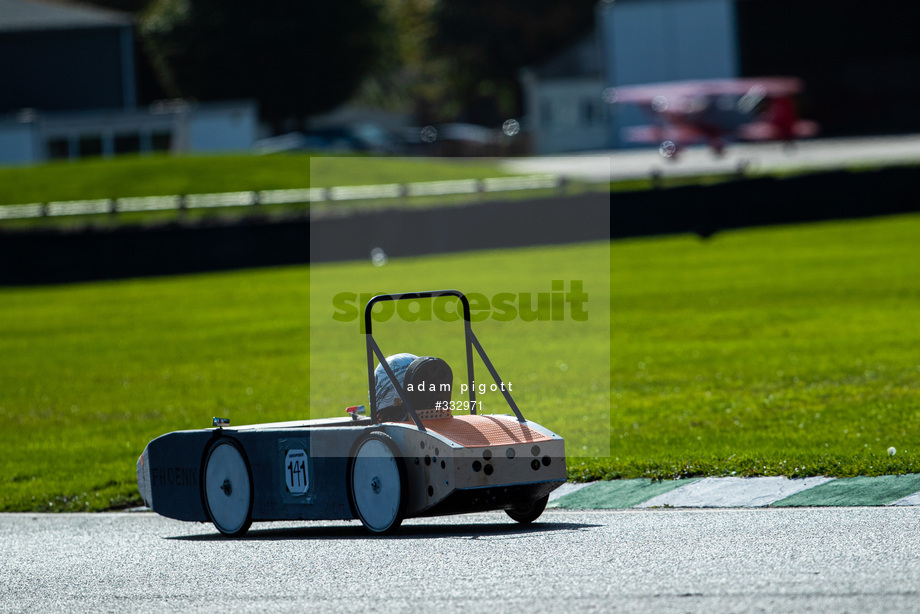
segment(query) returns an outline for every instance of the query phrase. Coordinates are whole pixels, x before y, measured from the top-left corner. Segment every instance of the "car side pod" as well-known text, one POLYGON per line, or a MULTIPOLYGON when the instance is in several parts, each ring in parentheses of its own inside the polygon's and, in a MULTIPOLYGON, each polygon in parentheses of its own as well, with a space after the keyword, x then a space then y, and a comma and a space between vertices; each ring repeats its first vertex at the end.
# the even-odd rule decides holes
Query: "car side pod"
MULTIPOLYGON (((366 304, 365 319, 370 412, 364 416, 361 405, 350 408, 347 417, 233 426, 226 419, 214 418, 210 428, 170 432, 150 441, 138 458, 136 469, 138 489, 145 504, 160 515, 177 520, 212 523, 222 536, 242 537, 254 522, 285 520, 359 520, 369 533, 382 536, 396 531, 404 519, 503 509, 515 522, 531 523, 542 514, 550 492, 566 481, 564 438, 525 418, 506 387, 501 391, 514 415, 477 413, 473 368, 474 349, 497 384, 502 381, 470 327, 470 306, 464 294, 454 290, 376 296, 366 304), (430 397, 408 394, 405 382, 396 377, 373 337, 369 317, 376 302, 445 297, 455 296, 463 304, 470 414, 456 415, 448 408, 428 407, 430 397), (380 411, 373 378, 377 360, 393 386, 405 412, 380 411)), ((429 363, 438 368, 447 364, 429 363)))

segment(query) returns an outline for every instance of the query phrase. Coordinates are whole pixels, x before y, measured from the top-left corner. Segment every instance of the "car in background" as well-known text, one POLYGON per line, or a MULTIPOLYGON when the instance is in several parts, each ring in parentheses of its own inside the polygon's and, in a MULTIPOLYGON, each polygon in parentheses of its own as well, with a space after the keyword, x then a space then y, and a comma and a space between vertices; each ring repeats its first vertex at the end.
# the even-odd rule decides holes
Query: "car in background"
POLYGON ((253 147, 260 155, 303 150, 334 153, 366 153, 390 155, 404 155, 409 153, 409 146, 401 137, 373 122, 360 122, 339 126, 327 127, 300 132, 294 132, 258 140, 253 147))

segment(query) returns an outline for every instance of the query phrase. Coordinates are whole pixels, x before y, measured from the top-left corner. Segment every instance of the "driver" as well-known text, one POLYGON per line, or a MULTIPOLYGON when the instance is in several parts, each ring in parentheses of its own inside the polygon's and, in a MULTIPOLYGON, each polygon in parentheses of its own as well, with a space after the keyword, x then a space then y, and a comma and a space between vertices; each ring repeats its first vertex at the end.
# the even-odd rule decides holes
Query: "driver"
MULTIPOLYGON (((387 357, 387 363, 401 386, 412 409, 417 411, 447 408, 451 397, 452 379, 452 371, 443 359, 427 356, 420 357, 407 353, 401 353, 387 357)), ((387 374, 382 365, 378 365, 374 374, 376 407, 379 421, 403 421, 408 419, 408 412, 391 379, 387 374)))

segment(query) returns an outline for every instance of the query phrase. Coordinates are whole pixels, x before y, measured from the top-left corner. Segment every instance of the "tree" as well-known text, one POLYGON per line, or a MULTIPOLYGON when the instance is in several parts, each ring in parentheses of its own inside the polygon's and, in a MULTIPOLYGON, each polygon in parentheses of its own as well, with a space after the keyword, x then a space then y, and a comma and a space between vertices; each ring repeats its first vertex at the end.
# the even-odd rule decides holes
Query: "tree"
POLYGON ((521 112, 521 102, 518 73, 522 67, 541 63, 588 33, 592 27, 596 0, 440 0, 432 14, 437 30, 431 45, 433 53, 447 60, 450 66, 445 76, 449 79, 451 95, 467 109, 466 118, 471 121, 493 124, 521 112))
POLYGON ((431 53, 431 42, 435 34, 435 25, 432 15, 439 0, 382 0, 382 19, 387 29, 386 45, 382 52, 376 70, 363 81, 357 101, 373 106, 398 111, 413 113, 421 123, 430 123, 455 114, 459 110, 452 106, 446 92, 449 67, 445 60, 431 53))
MULTIPOLYGON (((115 10, 136 14, 141 12, 149 5, 151 0, 78 0, 77 4, 89 4, 108 9, 115 10)), ((65 0, 65 2, 70 2, 70 0, 65 0)))
POLYGON ((376 0, 337 0, 333 2, 316 2, 300 0, 154 0, 140 21, 140 37, 169 95, 204 100, 218 100, 252 98, 258 100, 263 118, 274 123, 293 117, 299 118, 331 109, 346 100, 354 93, 364 77, 374 70, 386 33, 380 26, 380 8, 376 0))

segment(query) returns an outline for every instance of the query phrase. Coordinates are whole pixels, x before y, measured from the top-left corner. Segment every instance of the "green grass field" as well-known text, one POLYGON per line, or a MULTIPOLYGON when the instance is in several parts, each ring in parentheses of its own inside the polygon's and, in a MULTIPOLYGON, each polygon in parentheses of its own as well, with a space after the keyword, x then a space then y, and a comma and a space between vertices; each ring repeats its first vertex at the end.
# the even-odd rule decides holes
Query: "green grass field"
POLYGON ((323 156, 304 154, 287 154, 270 156, 235 155, 207 156, 123 156, 109 160, 99 159, 58 162, 34 166, 0 168, 0 204, 22 204, 52 201, 260 190, 289 189, 495 177, 506 175, 493 164, 483 160, 323 156))
MULTIPOLYGON (((684 236, 395 260, 380 268, 362 262, 53 287, 0 288, 0 499, 0 510, 97 510, 140 503, 134 483, 134 462, 148 440, 167 431, 209 426, 212 415, 228 416, 236 424, 343 414, 344 407, 366 400, 363 341, 355 321, 336 322, 331 297, 340 292, 398 291, 447 286, 484 294, 550 291, 552 279, 583 279, 590 296, 588 321, 500 322, 488 319, 473 326, 504 379, 519 383, 513 393, 526 415, 565 435, 572 479, 709 475, 870 475, 920 471, 920 215, 887 218, 724 232, 706 241, 684 236)), ((385 352, 406 351, 444 356, 462 374, 461 341, 456 324, 435 321, 412 323, 392 319, 374 329, 385 352)), ((495 395, 484 397, 487 410, 504 411, 495 395)))
POLYGON ((920 471, 920 241, 920 216, 908 216, 775 228, 760 228, 720 234, 706 242, 688 236, 614 243, 612 355, 613 461, 602 474, 609 477, 715 475, 869 475, 920 471), (898 450, 893 458, 885 452, 891 445, 898 450))
MULTIPOLYGON (((238 155, 204 156, 122 156, 110 160, 94 159, 50 163, 36 166, 0 168, 0 205, 42 203, 64 200, 105 199, 127 197, 174 195, 384 184, 447 180, 484 179, 509 175, 494 162, 486 159, 434 158, 394 158, 367 156, 311 156, 307 154, 286 154, 270 156, 238 155)), ((0 220, 0 229, 115 227, 126 224, 154 224, 183 219, 218 218, 229 220, 252 216, 282 217, 303 214, 308 206, 302 203, 234 207, 171 209, 154 211, 109 213, 0 220)), ((317 202, 310 207, 312 213, 335 213, 346 207, 351 210, 400 206, 426 207, 465 204, 478 199, 479 195, 459 195, 403 197, 390 199, 317 202)), ((555 189, 492 193, 489 198, 510 199, 556 195, 555 189)), ((569 193, 606 187, 575 184, 566 188, 569 193)))

